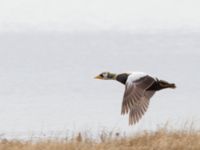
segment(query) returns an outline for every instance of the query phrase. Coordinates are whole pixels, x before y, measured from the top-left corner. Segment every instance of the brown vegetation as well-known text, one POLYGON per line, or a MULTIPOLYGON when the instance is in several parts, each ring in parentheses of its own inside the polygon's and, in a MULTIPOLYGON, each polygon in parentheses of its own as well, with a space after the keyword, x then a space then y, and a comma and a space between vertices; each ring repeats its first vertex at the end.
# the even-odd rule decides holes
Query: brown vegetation
POLYGON ((99 140, 89 138, 84 136, 80 133, 70 139, 54 139, 49 140, 45 139, 36 141, 28 141, 8 140, 4 140, 6 139, 0 141, 0 150, 200 150, 200 132, 196 130, 192 130, 188 131, 189 130, 175 131, 169 131, 166 129, 160 129, 155 132, 145 132, 132 136, 120 136, 119 133, 114 134, 108 134, 104 132, 99 136, 99 140))

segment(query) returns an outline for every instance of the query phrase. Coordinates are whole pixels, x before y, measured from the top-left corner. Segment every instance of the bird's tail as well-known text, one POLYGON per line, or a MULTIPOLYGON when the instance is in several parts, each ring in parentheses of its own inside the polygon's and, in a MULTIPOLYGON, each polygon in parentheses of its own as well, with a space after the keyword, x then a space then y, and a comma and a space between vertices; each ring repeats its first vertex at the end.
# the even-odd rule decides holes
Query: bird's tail
POLYGON ((176 87, 177 86, 173 83, 169 83, 171 84, 168 84, 168 88, 170 88, 175 89, 176 87))
POLYGON ((176 87, 177 86, 173 83, 169 83, 163 80, 159 80, 159 84, 162 89, 166 88, 170 88, 175 89, 176 87))

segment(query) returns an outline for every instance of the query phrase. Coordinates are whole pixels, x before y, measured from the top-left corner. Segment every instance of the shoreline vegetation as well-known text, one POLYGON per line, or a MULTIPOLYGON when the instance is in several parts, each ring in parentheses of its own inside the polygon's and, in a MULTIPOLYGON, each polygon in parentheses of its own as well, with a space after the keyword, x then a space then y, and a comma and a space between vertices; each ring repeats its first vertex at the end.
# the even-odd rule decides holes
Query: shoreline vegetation
POLYGON ((187 150, 200 150, 200 130, 190 128, 186 129, 177 130, 169 129, 165 127, 157 129, 156 131, 146 131, 138 133, 134 135, 121 135, 117 132, 112 132, 102 131, 99 135, 98 140, 88 136, 82 133, 78 133, 70 138, 66 138, 60 139, 61 138, 49 139, 44 139, 42 138, 35 141, 33 140, 16 140, 18 139, 13 140, 1 139, 0 142, 0 150, 130 150, 187 150))

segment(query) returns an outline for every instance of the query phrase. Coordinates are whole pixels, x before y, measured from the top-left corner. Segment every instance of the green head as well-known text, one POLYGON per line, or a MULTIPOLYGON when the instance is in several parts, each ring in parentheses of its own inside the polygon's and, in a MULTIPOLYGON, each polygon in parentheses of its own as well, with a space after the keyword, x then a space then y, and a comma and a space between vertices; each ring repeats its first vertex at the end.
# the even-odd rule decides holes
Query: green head
POLYGON ((95 79, 109 80, 115 80, 116 78, 116 74, 108 72, 104 72, 95 77, 95 79))

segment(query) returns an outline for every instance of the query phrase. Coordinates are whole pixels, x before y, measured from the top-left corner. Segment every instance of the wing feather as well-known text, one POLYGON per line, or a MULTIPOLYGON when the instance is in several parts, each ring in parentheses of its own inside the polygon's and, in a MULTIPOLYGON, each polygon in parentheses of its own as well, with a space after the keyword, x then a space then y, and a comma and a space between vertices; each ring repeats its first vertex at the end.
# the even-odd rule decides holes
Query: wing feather
POLYGON ((134 80, 130 82, 126 83, 126 85, 123 100, 122 105, 121 114, 124 114, 129 113, 129 123, 130 125, 134 124, 140 120, 140 119, 144 114, 147 110, 149 103, 150 98, 152 97, 155 92, 156 91, 146 91, 146 89, 150 87, 155 81, 155 79, 148 75, 145 76, 135 81, 134 80))

